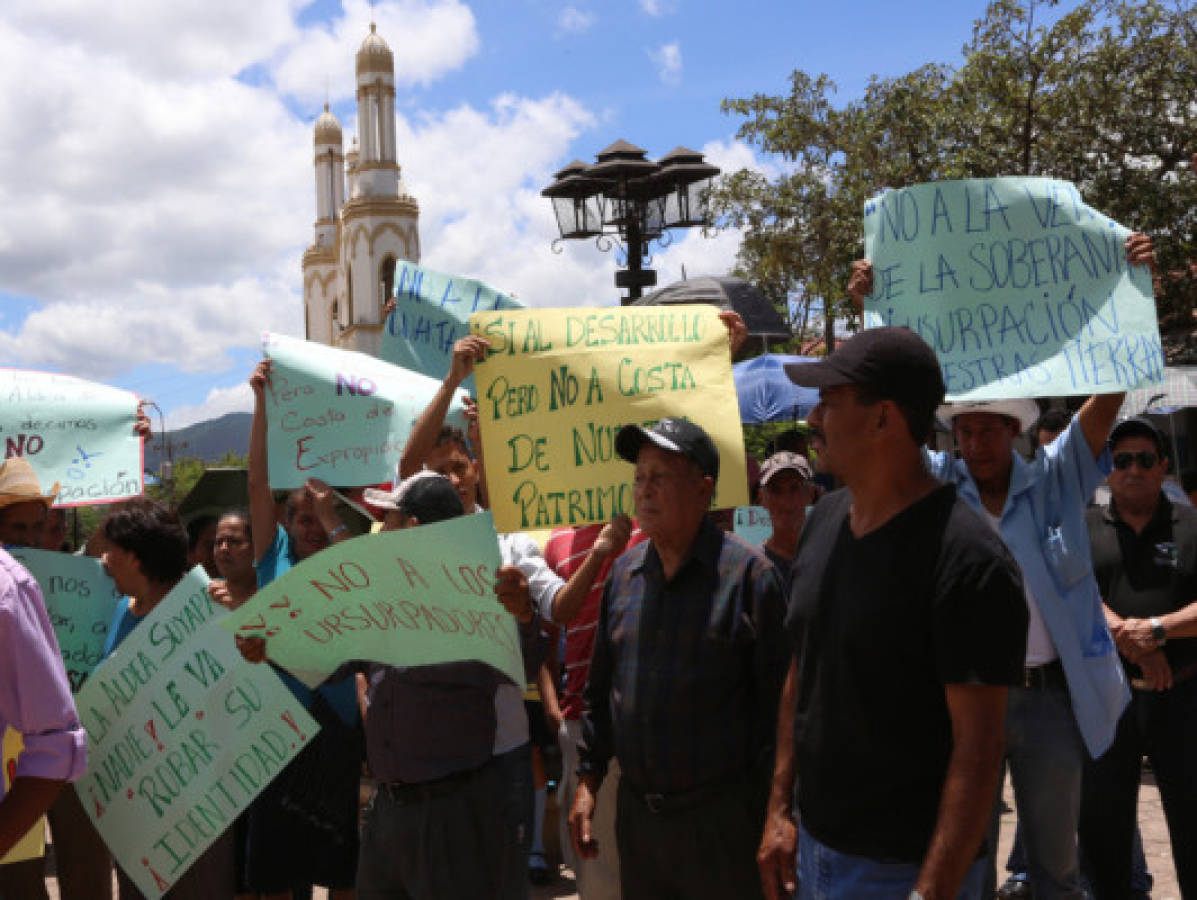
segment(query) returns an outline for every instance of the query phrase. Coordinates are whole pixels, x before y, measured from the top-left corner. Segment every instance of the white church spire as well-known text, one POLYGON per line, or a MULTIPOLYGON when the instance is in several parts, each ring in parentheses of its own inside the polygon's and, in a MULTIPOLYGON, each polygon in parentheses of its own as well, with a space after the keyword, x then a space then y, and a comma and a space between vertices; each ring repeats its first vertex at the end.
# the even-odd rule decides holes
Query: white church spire
POLYGON ((358 128, 360 138, 358 187, 363 196, 394 197, 399 196, 399 170, 396 154, 394 56, 372 21, 369 33, 362 43, 356 57, 358 128))

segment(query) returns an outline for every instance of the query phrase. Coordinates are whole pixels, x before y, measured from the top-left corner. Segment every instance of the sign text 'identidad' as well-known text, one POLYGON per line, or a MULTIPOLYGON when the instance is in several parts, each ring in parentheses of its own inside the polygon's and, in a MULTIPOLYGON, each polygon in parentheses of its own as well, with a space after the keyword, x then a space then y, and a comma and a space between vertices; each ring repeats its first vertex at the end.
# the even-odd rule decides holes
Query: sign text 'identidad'
POLYGON ((919 333, 934 349, 941 362, 949 400, 973 400, 1120 392, 1161 381, 1164 363, 1148 267, 1128 265, 1125 246, 1128 230, 1085 204, 1071 183, 1044 178, 1011 177, 929 183, 883 193, 865 203, 865 250, 874 267, 874 291, 865 302, 866 326, 904 325, 919 333))
POLYGON ((474 314, 470 330, 491 342, 488 357, 476 367, 480 423, 491 503, 498 529, 505 532, 604 522, 621 513, 633 514, 633 467, 615 454, 614 437, 624 424, 650 424, 665 416, 689 419, 707 430, 719 450, 721 465, 714 507, 742 506, 747 500, 744 448, 728 350, 728 334, 716 308, 705 304, 623 308, 526 310, 474 314))
POLYGON ((230 635, 216 624, 229 613, 210 599, 203 569, 197 566, 153 609, 93 673, 76 696, 76 708, 88 735, 88 770, 76 786, 84 806, 119 864, 147 897, 159 897, 169 889, 315 734, 319 728, 270 667, 244 661, 230 635))

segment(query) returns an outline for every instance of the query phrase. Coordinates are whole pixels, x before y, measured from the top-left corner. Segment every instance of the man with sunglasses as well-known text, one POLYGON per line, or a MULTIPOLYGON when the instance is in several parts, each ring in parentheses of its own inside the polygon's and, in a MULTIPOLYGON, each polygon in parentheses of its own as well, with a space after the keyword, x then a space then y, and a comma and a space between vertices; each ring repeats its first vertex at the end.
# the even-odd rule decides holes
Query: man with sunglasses
POLYGON ((1117 424, 1109 440, 1114 468, 1108 478, 1111 494, 1109 507, 1089 510, 1088 521, 1095 575, 1105 604, 1105 615, 1132 687, 1132 703, 1120 720, 1111 749, 1086 765, 1081 810, 1081 841, 1096 900, 1131 897, 1131 858, 1142 757, 1149 757, 1164 806, 1181 895, 1197 897, 1197 760, 1192 751, 1197 739, 1197 510, 1170 502, 1162 489, 1168 465, 1163 437, 1146 418, 1135 417, 1117 424))

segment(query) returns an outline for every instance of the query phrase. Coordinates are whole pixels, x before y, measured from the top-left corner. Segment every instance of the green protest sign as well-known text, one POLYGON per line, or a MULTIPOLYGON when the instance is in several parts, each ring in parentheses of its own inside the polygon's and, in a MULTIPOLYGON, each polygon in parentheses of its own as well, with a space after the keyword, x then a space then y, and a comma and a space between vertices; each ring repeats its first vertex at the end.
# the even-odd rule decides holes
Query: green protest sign
MULTIPOLYGON (((395 308, 386 321, 381 342, 380 357, 386 361, 440 380, 449 372, 454 341, 469 335, 468 318, 474 312, 524 308, 522 303, 477 280, 448 275, 407 261, 400 261, 395 272, 395 308)), ((473 395, 474 383, 472 374, 462 387, 473 395)))
POLYGON ((161 897, 316 733, 319 728, 270 667, 245 663, 229 634, 217 626, 227 612, 207 596, 207 577, 198 566, 169 593, 87 680, 76 697, 76 708, 88 734, 88 771, 75 786, 91 818, 118 862, 146 897, 161 897))
POLYGON ((733 527, 734 533, 753 545, 759 545, 772 536, 773 529, 768 511, 764 508, 759 506, 737 507, 734 512, 733 527))
MULTIPOLYGON (((413 425, 439 387, 441 382, 358 352, 339 350, 321 344, 269 333, 263 336, 263 353, 272 360, 271 382, 266 394, 268 460, 270 483, 276 489, 297 488, 312 476, 338 486, 369 485, 394 479, 399 458, 413 425)), ((463 428, 462 401, 466 393, 458 391, 446 422, 463 428)))
POLYGON ((303 561, 264 588, 220 623, 233 634, 266 637, 268 657, 312 687, 346 661, 360 660, 407 666, 469 660, 484 662, 505 673, 515 684, 523 685, 523 666, 515 620, 499 603, 493 590, 494 576, 501 563, 495 530, 489 512, 416 528, 366 535, 336 544, 303 561))
POLYGON ((76 693, 100 661, 108 631, 120 594, 98 560, 91 557, 14 547, 10 552, 33 576, 41 588, 44 600, 62 655, 72 691, 76 693))
POLYGON ((1149 270, 1127 264, 1124 242, 1130 231, 1085 204, 1072 183, 1045 178, 1010 177, 929 183, 883 193, 864 204, 865 252, 874 267, 874 292, 865 302, 865 326, 903 325, 917 332, 934 348, 941 363, 949 400, 973 400, 1120 392, 1161 381, 1164 363, 1149 270))
POLYGON ((110 503, 143 493, 142 442, 134 431, 138 399, 129 392, 66 375, 0 368, 0 435, 4 448, 4 458, 23 457, 31 464, 44 491, 49 492, 55 483, 61 484, 55 505, 70 506, 110 503))

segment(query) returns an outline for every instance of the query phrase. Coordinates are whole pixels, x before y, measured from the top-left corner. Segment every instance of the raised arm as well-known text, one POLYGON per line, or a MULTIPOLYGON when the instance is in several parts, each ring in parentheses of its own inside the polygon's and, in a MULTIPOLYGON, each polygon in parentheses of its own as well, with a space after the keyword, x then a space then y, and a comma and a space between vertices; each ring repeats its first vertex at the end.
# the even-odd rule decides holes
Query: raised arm
POLYGON ((941 795, 936 827, 916 883, 916 889, 928 900, 949 900, 956 897, 988 829, 1005 745, 1004 728, 1007 694, 1007 687, 973 684, 949 684, 944 689, 952 726, 953 746, 941 795))
POLYGON ((266 358, 259 363, 250 377, 249 382, 254 398, 254 408, 248 452, 248 489, 254 557, 255 561, 261 561, 274 541, 277 529, 272 492, 269 483, 267 457, 265 392, 270 383, 271 361, 266 358))
POLYGON ((473 370, 475 362, 484 359, 489 345, 485 338, 477 336, 468 336, 455 341, 450 369, 435 395, 415 424, 402 453, 399 465, 399 474, 401 479, 409 477, 421 469, 428 455, 433 449, 456 391, 473 370))
POLYGON ((569 625, 581 611, 587 596, 604 563, 618 555, 623 551, 631 534, 632 524, 628 516, 620 515, 604 526, 582 565, 557 592, 552 601, 552 620, 559 625, 569 625))

